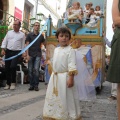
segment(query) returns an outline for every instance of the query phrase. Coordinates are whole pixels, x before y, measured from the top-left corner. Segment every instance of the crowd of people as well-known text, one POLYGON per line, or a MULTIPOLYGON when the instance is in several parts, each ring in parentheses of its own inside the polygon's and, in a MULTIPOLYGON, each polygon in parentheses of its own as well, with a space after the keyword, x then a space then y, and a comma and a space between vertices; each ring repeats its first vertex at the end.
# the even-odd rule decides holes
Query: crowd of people
POLYGON ((19 20, 15 20, 13 24, 13 30, 8 31, 3 41, 1 47, 2 49, 0 54, 6 58, 1 58, 1 62, 0 66, 2 74, 2 79, 7 79, 7 82, 4 88, 6 90, 10 89, 13 90, 16 88, 16 71, 20 68, 17 68, 18 63, 20 66, 21 64, 22 70, 24 73, 24 84, 29 83, 30 83, 30 87, 29 90, 33 90, 37 91, 40 89, 38 88, 40 77, 40 69, 41 67, 44 71, 44 80, 45 80, 47 76, 47 80, 46 83, 48 83, 49 76, 50 76, 47 70, 47 65, 48 65, 46 57, 45 40, 43 35, 41 35, 35 43, 26 51, 21 55, 9 60, 6 60, 13 56, 16 56, 24 47, 28 45, 39 35, 40 24, 37 20, 34 24, 33 28, 33 32, 31 32, 25 36, 25 34, 24 33, 20 31, 21 23, 19 20), (6 73, 6 76, 4 73, 3 71, 7 72, 6 73), (3 78, 3 74, 4 74, 4 78, 3 78), (2 60, 5 59, 5 61, 2 60))
MULTIPOLYGON (((13 30, 8 31, 2 43, 1 48, 2 48, 1 55, 5 56, 5 64, 0 57, 1 66, 2 64, 5 68, 6 73, 6 78, 7 82, 4 88, 6 90, 10 89, 13 90, 16 88, 16 77, 17 63, 21 64, 25 75, 24 82, 29 82, 30 86, 28 90, 33 91, 31 90, 39 91, 39 86, 40 70, 44 70, 45 74, 44 73, 45 83, 48 84, 43 111, 43 120, 54 119, 67 120, 71 119, 74 120, 79 119, 77 120, 82 120, 79 100, 83 97, 83 100, 96 97, 95 88, 94 84, 89 75, 89 72, 85 64, 84 57, 79 50, 79 49, 74 50, 70 44, 71 33, 67 27, 62 27, 57 30, 55 36, 59 43, 59 46, 55 48, 52 60, 46 57, 45 39, 43 35, 38 36, 39 34, 40 24, 37 20, 33 26, 33 32, 30 32, 27 36, 22 32, 20 31, 21 23, 19 20, 15 20, 13 24, 13 30), (17 55, 26 46, 32 43, 37 36, 38 38, 27 51, 20 56, 17 55), (81 85, 78 84, 83 84, 81 85)), ((115 27, 113 41, 110 43, 103 32, 103 36, 106 44, 110 47, 112 51, 111 53, 109 67, 108 68, 106 80, 113 83, 117 83, 116 92, 117 90, 116 96, 113 96, 117 99, 118 113, 118 120, 120 120, 120 80, 119 81, 120 75, 119 73, 120 69, 119 64, 120 60, 119 53, 119 38, 120 34, 119 30, 120 22, 120 16, 119 12, 120 4, 119 0, 113 0, 113 6, 112 10, 113 18, 113 31, 115 27), (119 4, 119 9, 118 7, 119 4)), ((92 3, 86 3, 84 11, 79 2, 75 2, 72 7, 68 9, 67 16, 70 21, 71 22, 77 19, 80 22, 82 22, 83 17, 86 17, 86 24, 93 26, 97 19, 102 15, 102 11, 100 10, 100 6, 96 6, 94 10, 92 3)), ((78 41, 78 47, 80 47, 80 41, 78 41)))

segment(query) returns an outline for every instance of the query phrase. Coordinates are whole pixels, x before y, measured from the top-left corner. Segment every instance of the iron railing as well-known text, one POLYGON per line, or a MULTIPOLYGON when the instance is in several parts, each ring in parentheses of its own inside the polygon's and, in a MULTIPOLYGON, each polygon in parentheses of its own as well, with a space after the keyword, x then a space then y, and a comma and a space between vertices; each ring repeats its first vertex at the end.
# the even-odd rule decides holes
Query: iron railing
MULTIPOLYGON (((0 9, 0 13, 3 13, 3 18, 4 19, 0 20, 0 26, 10 26, 11 24, 11 23, 15 22, 13 21, 19 19, 14 16, 8 13, 7 12, 0 9)), ((30 26, 27 22, 23 20, 22 22, 21 20, 21 25, 22 29, 23 29, 29 32, 30 30, 30 26)), ((10 29, 11 29, 11 28, 10 27, 10 29)))

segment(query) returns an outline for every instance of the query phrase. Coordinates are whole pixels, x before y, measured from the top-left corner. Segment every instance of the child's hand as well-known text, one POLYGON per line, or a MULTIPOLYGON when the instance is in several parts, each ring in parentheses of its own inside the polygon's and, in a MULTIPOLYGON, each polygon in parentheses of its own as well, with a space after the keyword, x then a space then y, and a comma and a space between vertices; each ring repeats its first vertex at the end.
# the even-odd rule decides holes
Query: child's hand
POLYGON ((27 60, 29 61, 30 60, 30 56, 28 54, 27 56, 27 60))
POLYGON ((67 87, 69 88, 74 86, 74 82, 73 77, 70 76, 68 80, 67 81, 67 87))
POLYGON ((47 64, 51 64, 50 60, 47 60, 47 64))
POLYGON ((98 14, 97 12, 96 16, 100 16, 99 12, 98 14))
POLYGON ((4 49, 1 50, 1 55, 5 55, 6 54, 4 49))
POLYGON ((106 35, 104 31, 103 32, 102 36, 105 37, 106 35))

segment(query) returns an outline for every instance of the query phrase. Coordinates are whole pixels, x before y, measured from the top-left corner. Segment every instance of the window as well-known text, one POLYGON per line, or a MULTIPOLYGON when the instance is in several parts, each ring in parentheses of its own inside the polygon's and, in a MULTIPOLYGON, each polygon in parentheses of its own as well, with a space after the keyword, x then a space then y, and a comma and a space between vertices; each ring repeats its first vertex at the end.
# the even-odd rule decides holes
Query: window
POLYGON ((30 20, 29 22, 30 16, 30 9, 31 9, 29 5, 25 4, 24 9, 23 21, 24 23, 23 27, 25 28, 29 28, 29 24, 30 20))

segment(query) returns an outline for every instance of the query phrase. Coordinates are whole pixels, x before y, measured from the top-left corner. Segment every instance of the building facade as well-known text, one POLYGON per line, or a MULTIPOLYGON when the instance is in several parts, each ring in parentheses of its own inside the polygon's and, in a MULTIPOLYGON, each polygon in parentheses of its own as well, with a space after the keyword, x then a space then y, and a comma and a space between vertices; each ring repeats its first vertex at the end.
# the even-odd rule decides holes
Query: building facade
POLYGON ((4 15, 7 15, 3 12, 6 12, 11 15, 21 20, 21 21, 25 21, 26 23, 30 24, 30 20, 28 20, 32 17, 35 17, 36 19, 36 14, 39 13, 40 13, 44 14, 44 18, 43 23, 44 25, 44 22, 49 15, 51 15, 53 21, 53 25, 57 25, 57 22, 60 17, 61 19, 61 17, 63 13, 66 9, 66 8, 68 1, 69 0, 51 0, 53 1, 49 0, 0 0, 0 20, 9 18, 4 15))
POLYGON ((43 25, 46 20, 49 16, 50 15, 52 19, 53 25, 56 26, 57 26, 58 19, 61 18, 61 17, 63 13, 66 9, 66 8, 68 1, 69 0, 0 0, 0 45, 2 41, 8 30, 12 29, 12 25, 14 21, 15 18, 20 19, 22 22, 22 26, 21 28, 24 32, 24 30, 31 31, 31 24, 30 19, 34 17, 35 18, 37 18, 37 14, 40 13, 42 13, 44 16, 42 21, 41 22, 41 26, 43 25))

